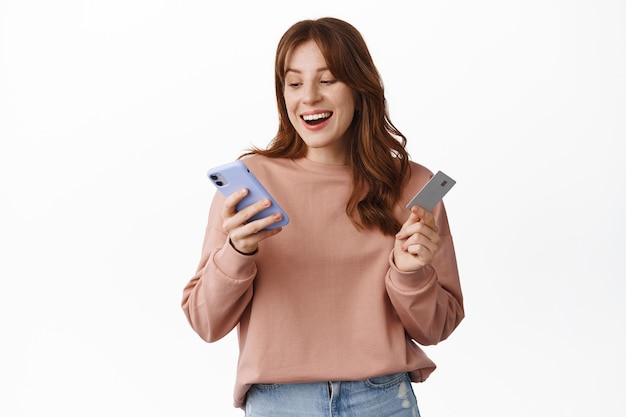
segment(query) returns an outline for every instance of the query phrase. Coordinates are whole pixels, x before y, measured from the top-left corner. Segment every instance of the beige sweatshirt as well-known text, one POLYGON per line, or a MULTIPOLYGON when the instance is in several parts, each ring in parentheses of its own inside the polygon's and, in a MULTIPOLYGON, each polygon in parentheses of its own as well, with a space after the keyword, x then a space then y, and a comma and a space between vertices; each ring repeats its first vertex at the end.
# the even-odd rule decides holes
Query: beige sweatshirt
MULTIPOLYGON (((350 172, 348 167, 322 165, 306 159, 273 159, 254 155, 243 161, 290 216, 290 223, 278 234, 261 242, 258 252, 251 256, 239 254, 228 243, 228 235, 222 231, 221 208, 224 197, 216 193, 211 207, 200 261, 196 273, 184 289, 182 307, 193 329, 207 342, 216 342, 238 326, 240 351, 234 394, 234 406, 243 407, 247 390, 253 383, 289 383, 338 380, 358 380, 407 370, 414 382, 421 382, 435 369, 435 365, 418 346, 435 344, 447 338, 464 317, 462 296, 453 244, 443 202, 433 210, 441 236, 441 242, 433 264, 411 273, 401 272, 393 265, 392 250, 395 237, 384 235, 377 230, 357 230, 346 214, 345 209, 350 190, 350 172)), ((410 212, 403 207, 433 174, 418 163, 411 163, 411 176, 395 213, 402 224, 410 212)))

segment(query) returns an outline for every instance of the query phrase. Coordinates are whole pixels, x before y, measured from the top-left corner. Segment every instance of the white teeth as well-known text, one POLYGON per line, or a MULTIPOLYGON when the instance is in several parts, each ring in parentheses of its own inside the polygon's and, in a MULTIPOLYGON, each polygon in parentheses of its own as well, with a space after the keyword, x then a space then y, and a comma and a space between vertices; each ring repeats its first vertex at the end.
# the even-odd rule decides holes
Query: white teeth
POLYGON ((331 113, 329 112, 323 112, 325 113, 320 113, 302 116, 305 121, 311 121, 318 120, 323 118, 327 118, 331 116, 331 113))

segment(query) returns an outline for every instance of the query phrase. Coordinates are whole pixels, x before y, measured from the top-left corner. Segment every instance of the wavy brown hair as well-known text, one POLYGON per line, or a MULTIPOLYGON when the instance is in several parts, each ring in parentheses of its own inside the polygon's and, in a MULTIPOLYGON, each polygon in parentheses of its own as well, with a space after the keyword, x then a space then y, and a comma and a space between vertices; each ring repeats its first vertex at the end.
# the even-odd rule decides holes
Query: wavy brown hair
POLYGON ((357 227, 376 227, 389 236, 397 233, 401 225, 392 212, 399 199, 401 187, 405 180, 409 165, 409 156, 405 148, 407 138, 391 123, 388 113, 382 80, 362 36, 356 28, 343 20, 327 17, 315 20, 303 20, 290 27, 279 41, 275 61, 275 89, 280 120, 277 134, 266 149, 254 148, 244 155, 259 154, 270 157, 291 158, 305 157, 306 145, 290 122, 284 98, 285 78, 285 65, 288 54, 300 45, 313 39, 320 49, 333 76, 350 87, 355 93, 355 115, 350 128, 351 132, 348 160, 352 173, 352 190, 346 209, 348 215, 357 227))

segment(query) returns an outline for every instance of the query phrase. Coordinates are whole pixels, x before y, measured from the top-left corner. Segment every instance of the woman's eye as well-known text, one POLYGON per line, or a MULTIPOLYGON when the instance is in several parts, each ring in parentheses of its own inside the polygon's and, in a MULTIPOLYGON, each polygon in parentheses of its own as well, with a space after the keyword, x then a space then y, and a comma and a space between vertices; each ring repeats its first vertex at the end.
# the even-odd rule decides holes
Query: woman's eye
POLYGON ((334 83, 335 81, 336 80, 329 79, 327 80, 321 80, 321 84, 329 85, 334 83))

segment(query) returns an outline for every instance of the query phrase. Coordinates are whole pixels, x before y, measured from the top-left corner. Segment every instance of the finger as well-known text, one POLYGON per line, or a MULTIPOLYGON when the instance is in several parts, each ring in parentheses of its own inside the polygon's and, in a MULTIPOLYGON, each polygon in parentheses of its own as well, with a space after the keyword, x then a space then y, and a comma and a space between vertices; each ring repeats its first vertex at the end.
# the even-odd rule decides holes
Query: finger
POLYGON ((407 220, 405 221, 400 230, 396 235, 396 239, 402 240, 407 238, 416 232, 412 231, 412 226, 420 222, 420 216, 416 211, 412 210, 407 220))
POLYGON ((229 231, 238 226, 248 223, 250 219, 262 211, 270 207, 271 203, 270 199, 262 199, 251 204, 237 211, 237 205, 248 193, 248 189, 241 189, 234 193, 226 199, 223 208, 223 225, 225 230, 229 231))
POLYGON ((416 212, 419 216, 420 218, 420 222, 421 222, 426 225, 433 230, 435 231, 439 230, 437 228, 435 219, 433 214, 419 206, 415 206, 416 212))
POLYGON ((242 188, 233 193, 225 199, 222 208, 222 218, 230 217, 237 212, 236 207, 239 202, 248 194, 248 190, 246 188, 242 188))
POLYGON ((417 243, 423 243, 432 242, 437 245, 440 241, 440 237, 436 225, 429 225, 431 222, 423 218, 420 222, 414 225, 410 229, 411 235, 407 237, 406 241, 408 244, 417 243))
MULTIPOLYGON (((231 243, 237 250, 243 253, 253 253, 258 247, 259 243, 263 240, 276 234, 282 231, 282 227, 280 227, 269 229, 259 228, 261 224, 263 224, 265 219, 261 219, 241 226, 233 230, 229 235, 231 243)), ((269 216, 269 218, 275 217, 277 216, 269 216)), ((273 219, 270 223, 274 223, 273 219)))
POLYGON ((233 233, 230 237, 231 244, 239 251, 243 253, 253 253, 258 247, 260 242, 265 239, 274 235, 282 231, 282 227, 277 227, 279 228, 261 230, 261 232, 250 234, 245 234, 245 236, 238 237, 238 233, 233 233))
POLYGON ((269 215, 265 217, 251 221, 247 221, 244 225, 243 229, 245 233, 250 234, 255 234, 260 232, 266 229, 270 226, 282 220, 283 218, 283 214, 277 212, 269 215))
POLYGON ((418 253, 422 247, 432 253, 437 249, 439 243, 438 241, 438 237, 432 237, 421 234, 415 234, 405 241, 403 245, 403 249, 410 253, 418 253))
POLYGON ((413 245, 415 246, 410 246, 406 252, 408 253, 419 262, 419 264, 423 266, 427 264, 431 263, 434 257, 434 252, 430 249, 424 246, 420 245, 413 245))
POLYGON ((413 224, 409 225, 405 222, 405 227, 401 230, 401 234, 402 238, 406 238, 413 234, 418 233, 428 233, 428 237, 434 234, 438 234, 438 229, 433 214, 427 211, 420 207, 414 207, 412 210, 412 216, 419 218, 418 222, 413 224), (432 230, 434 232, 432 234, 422 230, 422 226, 424 226, 428 229, 432 230))
MULTIPOLYGON (((229 235, 233 241, 243 241, 253 236, 253 244, 271 234, 265 233, 260 236, 254 236, 265 230, 274 224, 283 220, 283 214, 279 212, 273 213, 262 218, 250 220, 255 216, 272 205, 270 199, 262 199, 242 209, 238 212, 224 220, 223 228, 229 235)), ((276 229, 275 226, 272 230, 276 229)))

